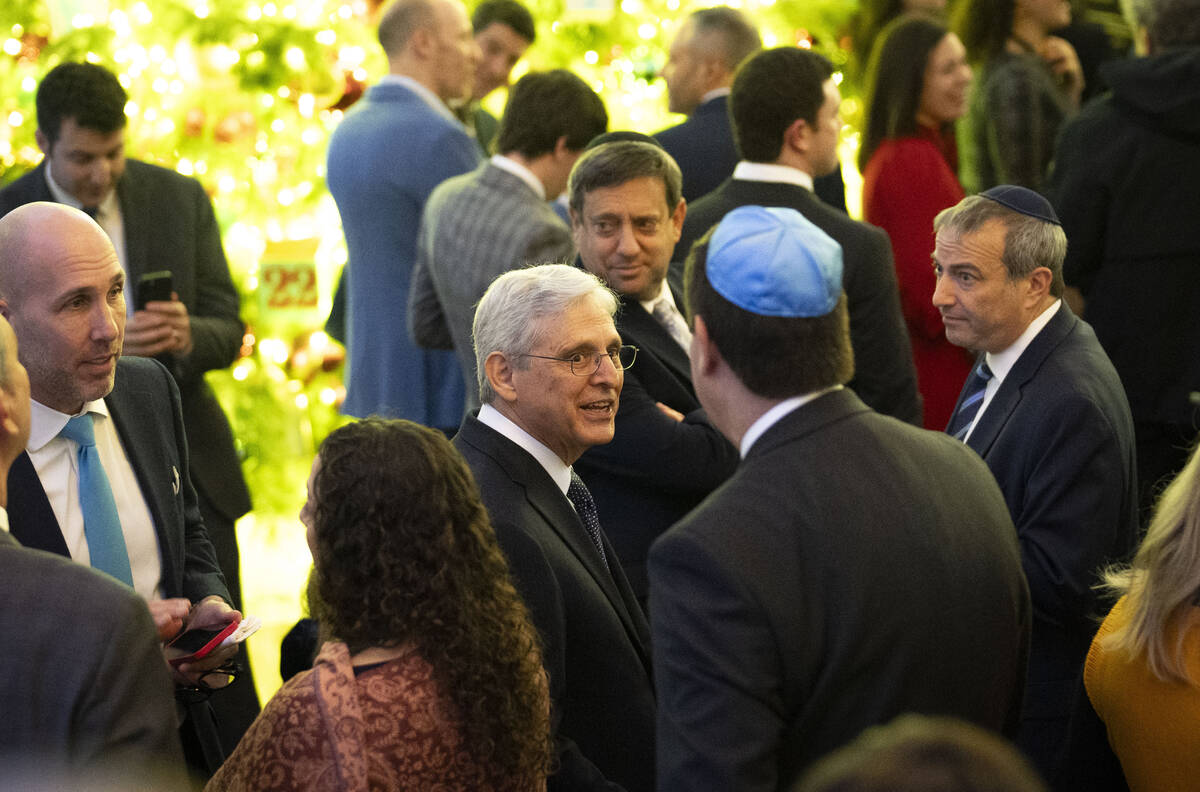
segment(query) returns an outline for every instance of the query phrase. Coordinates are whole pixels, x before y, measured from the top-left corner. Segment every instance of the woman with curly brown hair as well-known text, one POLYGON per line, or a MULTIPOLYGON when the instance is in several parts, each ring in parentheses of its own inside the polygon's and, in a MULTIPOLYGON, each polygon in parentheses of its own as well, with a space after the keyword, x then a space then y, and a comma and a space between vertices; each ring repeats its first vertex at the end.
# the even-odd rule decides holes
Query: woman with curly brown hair
POLYGON ((406 421, 367 419, 335 430, 321 446, 308 483, 308 501, 301 513, 315 565, 309 588, 310 607, 330 641, 324 644, 313 669, 293 677, 273 698, 206 789, 210 790, 544 790, 551 759, 548 694, 535 631, 515 590, 469 469, 442 434, 406 421))

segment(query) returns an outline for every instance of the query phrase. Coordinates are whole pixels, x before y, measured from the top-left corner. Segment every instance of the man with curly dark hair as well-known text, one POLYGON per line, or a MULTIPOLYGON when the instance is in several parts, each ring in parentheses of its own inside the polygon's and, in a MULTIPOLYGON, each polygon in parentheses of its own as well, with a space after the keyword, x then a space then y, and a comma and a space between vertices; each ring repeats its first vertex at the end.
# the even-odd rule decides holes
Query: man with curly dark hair
POLYGON ((270 702, 207 789, 218 790, 418 789, 524 791, 544 789, 551 758, 547 688, 536 634, 513 584, 470 472, 442 433, 409 422, 372 418, 337 429, 322 444, 308 482, 308 499, 300 515, 315 562, 309 589, 310 606, 328 638, 313 668, 291 679, 270 702))

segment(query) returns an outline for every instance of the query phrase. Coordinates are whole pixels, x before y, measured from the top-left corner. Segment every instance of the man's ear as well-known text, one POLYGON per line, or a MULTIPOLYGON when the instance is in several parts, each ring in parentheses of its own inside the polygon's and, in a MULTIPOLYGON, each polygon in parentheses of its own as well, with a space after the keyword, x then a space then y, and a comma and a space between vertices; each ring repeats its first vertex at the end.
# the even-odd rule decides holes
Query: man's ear
POLYGON ((490 385, 500 399, 507 403, 514 403, 517 399, 517 393, 513 378, 513 367, 507 357, 499 351, 494 351, 488 355, 484 364, 485 374, 490 385))
POLYGON ((812 128, 804 118, 798 118, 789 125, 785 130, 783 138, 783 146, 801 154, 807 155, 812 135, 812 128))
POLYGON ((694 315, 692 328, 693 338, 692 346, 690 353, 692 367, 695 372, 711 375, 722 360, 720 354, 712 340, 702 316, 694 315))
POLYGON ((686 200, 681 198, 670 218, 673 226, 674 243, 680 240, 687 209, 686 200))
POLYGON ((6 299, 0 297, 0 316, 2 316, 11 323, 11 315, 10 317, 11 310, 6 299))
POLYGON ((1039 301, 1049 293, 1051 285, 1053 281, 1053 275, 1050 269, 1046 267, 1038 267, 1029 275, 1029 298, 1035 303, 1039 301))
POLYGON ((47 137, 40 128, 35 130, 35 139, 38 146, 45 156, 50 157, 52 145, 47 137))

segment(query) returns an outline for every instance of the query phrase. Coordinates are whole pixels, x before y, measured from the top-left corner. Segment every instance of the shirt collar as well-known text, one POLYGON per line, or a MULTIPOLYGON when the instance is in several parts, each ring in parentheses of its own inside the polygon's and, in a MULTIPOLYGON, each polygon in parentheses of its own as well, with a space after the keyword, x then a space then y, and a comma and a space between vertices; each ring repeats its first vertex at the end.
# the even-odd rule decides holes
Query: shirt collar
MULTIPOLYGON (((50 164, 47 160, 44 172, 47 185, 55 202, 83 210, 84 206, 80 201, 57 184, 52 175, 50 164)), ((97 206, 97 216, 110 213, 116 208, 116 189, 109 191, 97 206)))
POLYGON ((494 154, 490 160, 491 164, 520 178, 533 189, 541 200, 546 200, 545 187, 535 174, 523 165, 501 154, 494 154))
MULTIPOLYGON (((35 400, 31 400, 31 427, 27 450, 31 452, 37 452, 58 436, 69 420, 74 416, 68 415, 46 406, 35 400)), ((85 403, 79 415, 91 412, 107 417, 111 416, 103 399, 90 401, 85 403)))
POLYGON ((8 518, 6 509, 4 507, 0 507, 0 529, 6 532, 10 531, 8 518))
POLYGON ((378 85, 400 85, 412 91, 437 113, 448 120, 452 121, 461 126, 461 121, 457 118, 444 101, 425 86, 407 75, 387 74, 379 80, 378 85))
POLYGON ((724 96, 728 96, 731 92, 731 86, 723 86, 711 90, 702 95, 699 105, 703 105, 714 99, 724 96))
POLYGON ((750 162, 742 159, 736 166, 732 177, 737 180, 780 183, 793 184, 812 191, 814 183, 812 176, 805 172, 789 166, 768 163, 750 162))
POLYGON ((645 300, 639 301, 642 306, 648 313, 653 314, 654 306, 661 300, 665 299, 678 310, 677 304, 676 304, 671 291, 668 285, 665 277, 660 286, 660 293, 649 300, 645 300))
POLYGON ((842 389, 843 385, 836 385, 821 390, 798 396, 790 397, 781 401, 762 414, 745 432, 740 443, 740 455, 744 459, 753 445, 765 432, 791 412, 825 394, 842 389))
POLYGON ((1062 301, 1058 299, 1031 322, 1015 342, 1001 352, 994 354, 987 352, 985 356, 988 367, 993 372, 993 378, 998 386, 1003 380, 1032 341, 1050 321, 1059 309, 1062 301))
POLYGON ((492 406, 484 403, 478 412, 478 420, 509 439, 531 455, 547 472, 561 491, 565 494, 570 484, 571 469, 550 449, 492 406))

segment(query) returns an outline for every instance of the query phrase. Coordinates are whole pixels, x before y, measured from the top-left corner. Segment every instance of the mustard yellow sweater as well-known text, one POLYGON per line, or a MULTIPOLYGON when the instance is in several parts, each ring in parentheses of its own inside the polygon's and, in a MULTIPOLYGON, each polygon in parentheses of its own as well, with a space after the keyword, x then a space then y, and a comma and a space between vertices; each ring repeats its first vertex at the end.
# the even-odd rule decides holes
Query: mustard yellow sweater
MULTIPOLYGON (((1102 639, 1127 624, 1129 615, 1125 610, 1125 598, 1121 598, 1104 621, 1091 645, 1084 672, 1085 687, 1094 709, 1107 727, 1108 739, 1122 766, 1131 792, 1194 792, 1200 788, 1200 682, 1189 684, 1162 681, 1151 672, 1143 657, 1130 657, 1126 652, 1106 650, 1101 644, 1102 639)), ((1200 608, 1194 608, 1168 625, 1167 646, 1173 646, 1181 628, 1186 630, 1184 641, 1187 670, 1193 680, 1200 680, 1200 608)))

